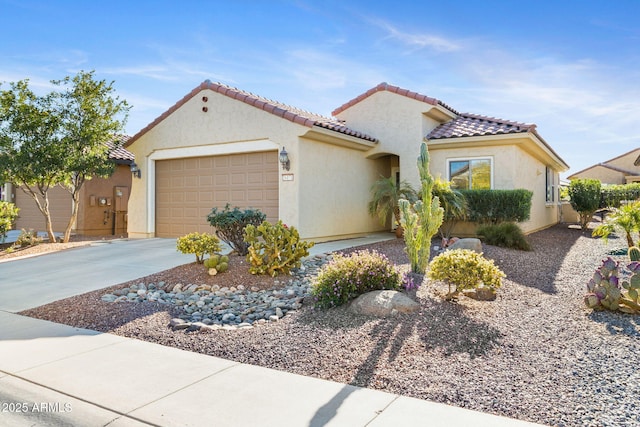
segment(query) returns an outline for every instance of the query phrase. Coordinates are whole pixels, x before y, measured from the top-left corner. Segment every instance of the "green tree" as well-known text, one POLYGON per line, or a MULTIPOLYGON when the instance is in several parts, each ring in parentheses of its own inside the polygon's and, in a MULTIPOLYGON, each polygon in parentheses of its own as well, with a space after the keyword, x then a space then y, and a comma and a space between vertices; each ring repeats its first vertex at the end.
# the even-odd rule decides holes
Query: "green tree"
POLYGON ((77 219, 80 191, 85 182, 93 177, 110 177, 115 169, 115 164, 109 158, 110 148, 107 143, 113 141, 116 134, 123 132, 129 109, 127 102, 114 95, 113 82, 108 83, 104 80, 94 80, 94 73, 81 71, 75 76, 51 82, 64 89, 55 93, 56 107, 61 119, 62 142, 65 149, 64 179, 61 184, 70 192, 72 199, 72 213, 64 234, 63 241, 68 242, 71 230, 77 219))
POLYGON ((368 211, 371 216, 377 216, 383 226, 392 213, 395 226, 400 226, 400 210, 398 204, 399 199, 406 199, 413 203, 419 198, 416 191, 405 179, 398 184, 391 178, 382 177, 373 184, 371 188, 371 199, 368 205, 368 211))
POLYGON ((599 180, 593 179, 577 179, 571 181, 569 188, 569 194, 571 206, 578 212, 580 220, 580 225, 583 230, 587 229, 588 224, 597 210, 599 209, 601 193, 601 184, 599 180))
POLYGON ((50 215, 48 193, 49 189, 64 180, 64 160, 66 153, 61 141, 60 128, 61 117, 54 112, 52 95, 38 96, 28 88, 28 79, 9 84, 9 89, 0 92, 0 175, 1 181, 8 181, 17 184, 21 190, 32 198, 45 219, 45 226, 48 233, 50 242, 55 242, 50 215))
POLYGON ((68 241, 71 229, 77 218, 80 190, 85 182, 93 176, 108 177, 113 173, 114 166, 108 157, 108 142, 112 141, 115 135, 123 130, 129 108, 126 102, 113 96, 113 84, 94 80, 93 72, 80 71, 76 76, 51 82, 59 89, 42 96, 37 95, 29 88, 28 80, 11 83, 9 89, 0 92, 0 167, 4 180, 16 183, 24 192, 32 197, 44 217, 50 243, 55 241, 49 207, 48 192, 51 187, 60 184, 70 192, 72 199, 72 214, 64 234, 63 241, 68 241))
POLYGON ((432 195, 434 180, 429 171, 429 155, 426 143, 422 142, 417 164, 421 182, 421 200, 416 201, 413 205, 406 199, 400 199, 399 204, 401 212, 401 224, 404 229, 404 236, 407 252, 411 265, 412 272, 421 274, 425 273, 430 257, 431 239, 438 231, 443 221, 444 211, 437 196, 432 195))

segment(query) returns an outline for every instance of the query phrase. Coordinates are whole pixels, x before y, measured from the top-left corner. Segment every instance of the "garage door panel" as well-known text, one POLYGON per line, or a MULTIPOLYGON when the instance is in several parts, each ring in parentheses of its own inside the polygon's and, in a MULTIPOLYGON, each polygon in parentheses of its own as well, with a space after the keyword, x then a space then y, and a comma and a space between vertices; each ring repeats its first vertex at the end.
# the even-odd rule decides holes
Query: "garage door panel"
POLYGON ((223 208, 227 203, 244 209, 249 207, 259 209, 266 214, 269 221, 278 221, 278 205, 279 167, 277 151, 271 152, 242 154, 186 159, 163 160, 156 162, 156 235, 160 237, 177 237, 194 231, 205 232, 214 231, 206 219, 213 207, 223 208))

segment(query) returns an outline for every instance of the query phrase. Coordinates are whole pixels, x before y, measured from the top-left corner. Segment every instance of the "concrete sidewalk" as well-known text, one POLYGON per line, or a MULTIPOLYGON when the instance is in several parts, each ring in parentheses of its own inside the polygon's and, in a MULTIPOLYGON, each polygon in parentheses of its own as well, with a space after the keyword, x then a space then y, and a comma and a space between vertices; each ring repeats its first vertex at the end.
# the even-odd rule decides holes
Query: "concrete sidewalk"
MULTIPOLYGON (((84 283, 77 289, 72 287, 67 292, 86 292, 87 287, 101 288, 104 283, 123 279, 114 273, 113 261, 130 275, 145 276, 144 268, 164 269, 162 264, 153 264, 161 257, 166 264, 191 262, 191 256, 185 261, 170 239, 151 239, 142 241, 126 241, 60 252, 52 265, 46 260, 55 254, 9 262, 0 265, 0 402, 0 426, 136 426, 140 425, 173 426, 370 426, 529 426, 533 424, 445 405, 244 364, 128 338, 71 327, 17 315, 11 311, 33 306, 33 295, 16 290, 26 286, 33 287, 48 302, 59 298, 56 288, 76 282, 84 283), (56 263, 64 263, 65 269, 55 269, 56 263), (11 303, 4 302, 6 293, 11 297, 11 303), (91 276, 89 281, 76 279, 91 276)), ((368 243, 390 236, 379 235, 357 240, 324 243, 316 246, 313 253, 368 243)))

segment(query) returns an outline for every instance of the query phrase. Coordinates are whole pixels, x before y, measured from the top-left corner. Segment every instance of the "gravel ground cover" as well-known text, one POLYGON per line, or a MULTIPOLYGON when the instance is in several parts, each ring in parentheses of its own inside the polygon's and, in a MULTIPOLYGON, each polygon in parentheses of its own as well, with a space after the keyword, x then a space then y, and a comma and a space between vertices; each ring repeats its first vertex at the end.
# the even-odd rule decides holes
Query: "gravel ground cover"
MULTIPOLYGON (((131 283, 66 299, 21 313, 34 317, 134 338, 237 361, 389 392, 544 424, 563 426, 640 426, 640 318, 628 315, 604 312, 593 313, 584 307, 582 300, 586 283, 608 252, 626 246, 619 238, 609 239, 608 245, 573 227, 559 225, 528 236, 535 251, 523 252, 484 245, 485 256, 493 260, 508 275, 495 301, 485 302, 462 298, 455 302, 443 301, 445 289, 425 281, 414 296, 422 307, 417 313, 382 319, 354 315, 345 307, 321 311, 307 305, 277 321, 251 328, 232 331, 187 332, 170 330, 167 323, 180 313, 170 305, 154 303, 110 303, 101 301, 101 295, 131 283)), ((242 270, 247 267, 238 262, 228 273, 208 279, 194 263, 134 281, 196 283, 200 280, 232 280, 251 288, 256 278, 242 270)), ((386 254, 396 265, 408 264, 402 239, 367 246, 386 254)), ((260 287, 284 286, 261 278, 260 287)), ((624 264, 627 256, 612 256, 624 264)))

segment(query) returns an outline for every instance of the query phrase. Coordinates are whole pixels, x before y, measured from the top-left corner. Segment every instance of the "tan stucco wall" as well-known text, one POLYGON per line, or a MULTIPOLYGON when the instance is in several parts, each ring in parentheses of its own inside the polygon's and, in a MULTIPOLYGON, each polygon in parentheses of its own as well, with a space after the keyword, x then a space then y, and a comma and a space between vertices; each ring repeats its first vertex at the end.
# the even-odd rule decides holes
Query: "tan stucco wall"
POLYGON ((441 123, 425 115, 431 110, 438 107, 387 91, 381 91, 375 93, 352 106, 337 115, 339 119, 346 121, 345 125, 374 136, 379 139, 380 144, 366 153, 370 159, 385 154, 394 154, 399 156, 399 160, 401 179, 409 181, 413 186, 418 186, 419 178, 416 161, 424 137, 441 123))
POLYGON ((605 184, 625 184, 626 182, 625 175, 621 172, 617 171, 601 166, 597 165, 587 169, 580 173, 575 174, 570 177, 572 179, 596 179, 605 184))
POLYGON ((357 225, 357 230, 371 231, 372 221, 365 214, 348 215, 348 220, 344 220, 346 210, 362 204, 361 192, 367 193, 372 182, 363 183, 376 173, 377 162, 365 160, 363 151, 339 146, 334 144, 354 144, 355 139, 337 133, 300 125, 210 90, 203 90, 126 148, 135 155, 136 162, 142 170, 142 178, 133 180, 129 206, 128 237, 153 237, 155 232, 154 161, 163 159, 274 150, 279 151, 285 146, 291 162, 291 170, 283 171, 279 165, 279 219, 297 228, 303 238, 344 235, 348 226, 357 225), (346 172, 358 175, 349 188, 338 176, 346 172), (325 195, 333 192, 341 203, 328 204, 325 195), (283 173, 294 179, 283 182, 283 173), (343 182, 338 188, 333 188, 338 180, 343 182), (355 188, 357 196, 353 197, 350 188, 355 188), (203 102, 202 96, 208 97, 208 102, 203 102), (322 138, 330 143, 317 142, 322 138), (204 106, 208 108, 207 112, 201 111, 204 106))
POLYGON ((126 235, 126 214, 127 204, 132 178, 129 165, 118 165, 113 175, 109 179, 95 178, 87 181, 81 190, 78 217, 75 231, 79 234, 92 235, 111 235, 113 230, 114 211, 116 220, 115 235, 126 235), (117 186, 123 188, 122 200, 118 203, 113 189, 117 186), (99 206, 99 198, 106 198, 111 199, 111 206, 99 206))
MULTIPOLYGON (((488 158, 492 160, 493 189, 526 189, 533 192, 531 214, 531 220, 519 224, 526 234, 549 226, 558 222, 559 216, 557 203, 546 203, 546 187, 545 164, 530 155, 518 145, 504 145, 454 148, 435 145, 430 145, 431 165, 431 172, 433 176, 448 179, 447 161, 451 159, 480 158, 488 158)), ((464 227, 464 234, 470 233, 470 227, 464 227)), ((559 180, 559 174, 555 172, 556 187, 559 180)))
MULTIPOLYGON (((18 187, 14 187, 13 190, 15 197, 14 201, 17 207, 20 208, 19 215, 14 225, 16 230, 25 229, 27 230, 32 229, 36 231, 46 231, 45 219, 32 197, 24 192, 18 187)), ((64 232, 70 218, 72 209, 72 202, 70 192, 59 186, 54 186, 48 190, 49 209, 54 232, 64 232)))
POLYGON ((640 175, 640 167, 634 165, 635 160, 637 159, 640 154, 640 149, 637 149, 630 152, 610 160, 605 163, 615 167, 621 168, 625 170, 631 171, 635 171, 640 175))
POLYGON ((319 241, 332 236, 345 236, 385 229, 375 218, 369 216, 367 206, 370 199, 370 187, 381 175, 389 176, 389 159, 367 160, 364 152, 327 144, 301 139, 299 162, 304 173, 298 173, 300 209, 299 223, 306 236, 319 241), (333 234, 326 234, 328 229, 333 234))

